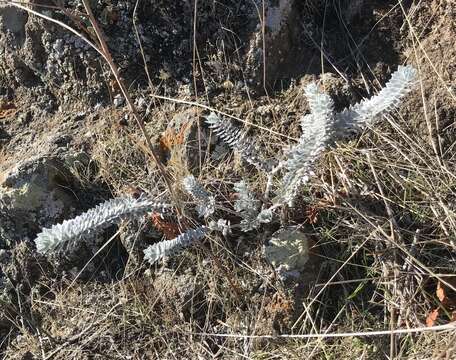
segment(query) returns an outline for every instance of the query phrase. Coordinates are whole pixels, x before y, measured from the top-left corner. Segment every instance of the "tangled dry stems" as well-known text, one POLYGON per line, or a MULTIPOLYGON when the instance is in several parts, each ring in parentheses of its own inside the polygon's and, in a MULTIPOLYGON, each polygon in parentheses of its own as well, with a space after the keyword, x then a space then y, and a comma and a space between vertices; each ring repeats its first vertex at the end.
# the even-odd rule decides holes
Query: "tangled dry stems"
MULTIPOLYGON (((319 220, 311 226, 302 214, 289 214, 289 222, 297 224, 318 239, 315 245, 323 262, 315 285, 306 297, 299 299, 306 306, 299 311, 300 317, 294 328, 298 333, 364 330, 368 328, 409 327, 421 325, 429 309, 438 305, 432 291, 436 276, 443 279, 454 275, 454 236, 456 232, 454 209, 454 161, 450 152, 436 153, 419 127, 396 114, 387 118, 388 123, 360 138, 332 150, 323 157, 314 180, 304 192, 305 202, 301 200, 297 205, 317 210, 319 220)), ((391 339, 385 337, 368 341, 348 339, 334 342, 312 341, 270 341, 235 339, 221 340, 208 336, 199 341, 191 334, 196 331, 212 332, 223 331, 258 334, 271 314, 286 318, 287 300, 293 298, 286 287, 270 279, 264 263, 255 254, 261 241, 256 238, 244 238, 234 244, 211 238, 207 249, 198 248, 181 256, 175 265, 176 273, 167 278, 167 285, 133 279, 124 279, 116 285, 99 286, 90 282, 74 288, 74 296, 62 297, 63 291, 51 284, 50 289, 56 296, 55 300, 33 299, 48 327, 54 327, 56 337, 68 338, 71 334, 60 333, 58 329, 86 330, 83 337, 63 349, 82 355, 86 348, 101 348, 97 338, 101 333, 113 339, 111 348, 99 350, 130 353, 131 335, 142 347, 154 348, 153 356, 184 356, 189 353, 204 357, 217 351, 268 358, 275 356, 286 358, 308 356, 381 355, 391 339), (182 302, 177 293, 173 298, 166 293, 187 267, 192 268, 194 280, 190 282, 190 294, 182 302), (270 287, 255 298, 250 296, 252 285, 260 282, 270 287), (88 326, 77 322, 82 313, 99 320, 88 326), (85 291, 100 294, 94 302, 81 295, 85 291), (281 294, 282 302, 272 299, 270 293, 281 294), (123 331, 117 330, 120 318, 123 331), (103 296, 111 301, 99 301, 103 296), (214 255, 208 260, 208 251, 214 255)), ((406 355, 412 358, 432 358, 454 347, 454 332, 444 336, 423 334, 417 338, 406 336, 397 338, 397 356, 406 355)), ((250 171, 239 168, 233 170, 229 156, 220 169, 209 163, 204 165, 200 175, 203 184, 219 198, 229 200, 229 186, 243 176, 250 178, 253 184, 259 184, 250 171), (217 178, 227 179, 227 184, 217 182, 217 178)), ((23 328, 24 338, 9 350, 11 354, 26 347, 38 352, 53 346, 23 328)), ((278 332, 279 325, 272 326, 278 332)))

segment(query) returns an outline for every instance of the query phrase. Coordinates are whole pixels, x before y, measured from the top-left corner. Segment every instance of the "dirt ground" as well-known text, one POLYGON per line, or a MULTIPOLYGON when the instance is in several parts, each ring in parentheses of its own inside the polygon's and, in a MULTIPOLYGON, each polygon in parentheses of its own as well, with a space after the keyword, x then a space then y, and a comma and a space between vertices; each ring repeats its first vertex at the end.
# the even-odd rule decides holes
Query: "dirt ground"
MULTIPOLYGON (((456 330, 422 331, 394 335, 299 338, 287 338, 280 335, 355 333, 453 324, 456 319, 456 182, 455 178, 456 132, 456 3, 451 0, 408 1, 322 0, 219 1, 157 0, 147 2, 123 0, 90 2, 116 65, 163 166, 172 181, 169 189, 106 61, 80 37, 99 44, 81 1, 29 1, 30 9, 74 28, 79 36, 46 19, 0 2, 0 354, 10 359, 156 359, 334 359, 456 359, 456 330), (153 267, 143 261, 142 249, 187 224, 200 223, 181 185, 183 177, 193 173, 224 207, 232 209, 234 183, 244 179, 259 195, 268 180, 213 137, 203 120, 213 108, 233 118, 233 123, 255 136, 268 158, 275 158, 300 137, 300 118, 310 110, 303 89, 314 80, 334 101, 337 111, 377 93, 401 64, 416 67, 419 80, 409 95, 374 127, 326 150, 294 207, 281 210, 277 220, 254 231, 215 236, 153 267), (146 192, 158 197, 169 196, 170 187, 182 204, 184 222, 174 223, 149 219, 141 230, 136 222, 111 228, 97 240, 63 256, 47 257, 37 254, 33 240, 41 229, 72 217, 111 197, 146 192), (311 240, 310 261, 297 278, 283 280, 264 258, 264 246, 275 231, 288 226, 296 227, 311 240)), ((240 218, 231 211, 228 220, 237 224, 240 218)))

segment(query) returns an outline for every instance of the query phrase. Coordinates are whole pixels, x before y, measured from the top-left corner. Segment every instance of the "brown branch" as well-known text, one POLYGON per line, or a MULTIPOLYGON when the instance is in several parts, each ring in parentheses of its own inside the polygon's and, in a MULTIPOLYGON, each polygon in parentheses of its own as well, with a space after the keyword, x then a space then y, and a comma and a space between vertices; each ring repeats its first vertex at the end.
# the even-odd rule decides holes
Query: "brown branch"
POLYGON ((87 0, 83 0, 84 5, 91 23, 94 29, 101 46, 101 49, 96 45, 73 28, 62 22, 40 13, 18 3, 13 1, 6 1, 5 3, 21 9, 59 25, 73 33, 83 40, 102 56, 109 66, 129 107, 130 111, 134 117, 144 137, 145 137, 147 146, 153 159, 157 166, 160 173, 163 178, 170 193, 170 196, 176 206, 177 213, 181 214, 178 198, 176 197, 172 188, 169 176, 160 160, 158 155, 153 146, 143 120, 139 115, 134 105, 123 81, 120 76, 116 65, 113 60, 101 29, 98 24, 88 3, 87 0))
MULTIPOLYGON (((103 32, 99 26, 94 16, 90 6, 87 0, 82 0, 88 16, 95 32, 101 47, 101 50, 110 68, 129 107, 129 109, 138 125, 145 139, 151 155, 168 188, 171 197, 176 205, 180 204, 175 196, 171 184, 170 179, 164 167, 159 158, 159 156, 153 146, 143 120, 139 115, 136 108, 133 103, 125 85, 119 74, 118 68, 114 62, 106 42, 103 32)), ((176 206, 179 213, 179 206, 177 206, 176 206)))

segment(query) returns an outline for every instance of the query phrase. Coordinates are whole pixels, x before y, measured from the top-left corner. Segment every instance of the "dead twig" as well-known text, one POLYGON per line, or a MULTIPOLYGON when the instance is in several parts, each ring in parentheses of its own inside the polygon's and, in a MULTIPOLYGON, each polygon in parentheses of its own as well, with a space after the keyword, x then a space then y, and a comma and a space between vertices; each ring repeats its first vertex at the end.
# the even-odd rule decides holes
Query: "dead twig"
MULTIPOLYGON (((136 108, 133 103, 122 78, 120 77, 118 69, 112 57, 108 47, 103 33, 94 16, 88 1, 87 0, 83 0, 83 3, 88 16, 100 44, 102 52, 110 68, 129 107, 130 111, 138 125, 145 139, 151 155, 158 168, 159 171, 165 182, 170 193, 171 198, 174 200, 175 205, 179 204, 178 200, 174 193, 169 176, 160 160, 159 156, 153 146, 149 135, 145 127, 144 121, 139 115, 136 108)), ((180 214, 180 207, 176 206, 180 214)))

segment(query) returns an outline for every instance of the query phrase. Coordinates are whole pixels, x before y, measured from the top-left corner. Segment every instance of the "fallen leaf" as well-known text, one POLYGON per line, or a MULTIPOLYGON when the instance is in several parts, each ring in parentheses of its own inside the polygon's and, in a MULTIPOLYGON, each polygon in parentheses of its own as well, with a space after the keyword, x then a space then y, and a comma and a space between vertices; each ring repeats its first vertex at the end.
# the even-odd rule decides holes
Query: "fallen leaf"
POLYGON ((266 306, 266 311, 271 315, 275 315, 279 313, 291 315, 293 309, 293 305, 292 301, 291 301, 281 294, 277 293, 275 293, 271 300, 266 306))
POLYGON ((141 192, 142 193, 140 188, 129 185, 129 186, 126 187, 125 192, 126 193, 132 197, 136 199, 137 199, 141 196, 141 192))
POLYGON ((156 212, 152 212, 151 219, 153 224, 157 230, 163 233, 168 240, 176 238, 180 233, 179 229, 178 224, 173 222, 167 221, 162 217, 160 213, 156 212))
POLYGON ((311 206, 311 207, 308 208, 305 213, 307 219, 310 224, 314 224, 318 221, 319 209, 316 207, 311 206))
POLYGON ((184 144, 186 131, 191 124, 189 120, 188 122, 184 123, 177 132, 173 128, 169 128, 164 131, 160 138, 159 143, 160 147, 163 152, 168 152, 175 146, 184 144))
POLYGON ((112 76, 109 81, 109 83, 110 89, 113 94, 113 95, 120 94, 121 92, 119 84, 115 78, 116 77, 112 76))
POLYGON ((436 309, 432 310, 429 314, 426 319, 426 325, 429 327, 435 326, 434 325, 439 315, 439 310, 437 307, 436 309))
POLYGON ((169 152, 172 146, 173 146, 175 135, 175 131, 172 129, 167 129, 160 137, 159 144, 161 152, 166 153, 164 152, 169 152))
MULTIPOLYGON (((440 281, 438 281, 436 291, 436 295, 440 302, 446 307, 452 307, 456 306, 456 298, 453 290, 446 285, 440 281)), ((449 280, 445 280, 445 281, 454 286, 456 284, 455 283, 454 279, 447 279, 449 280)))
POLYGON ((437 285, 436 294, 437 298, 441 301, 440 302, 444 303, 447 298, 446 293, 446 292, 440 281, 438 281, 437 285))

